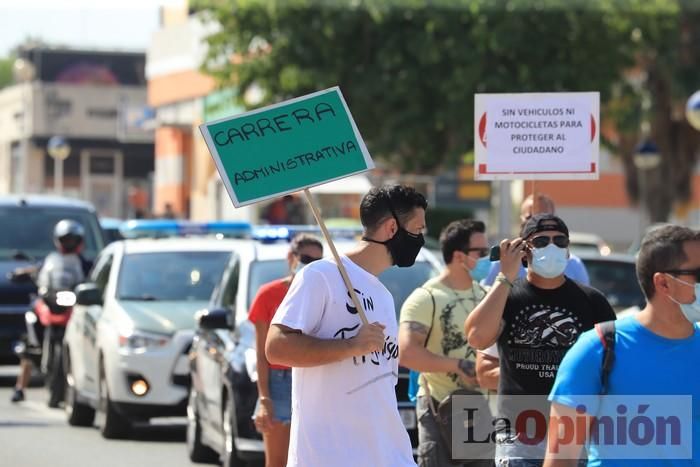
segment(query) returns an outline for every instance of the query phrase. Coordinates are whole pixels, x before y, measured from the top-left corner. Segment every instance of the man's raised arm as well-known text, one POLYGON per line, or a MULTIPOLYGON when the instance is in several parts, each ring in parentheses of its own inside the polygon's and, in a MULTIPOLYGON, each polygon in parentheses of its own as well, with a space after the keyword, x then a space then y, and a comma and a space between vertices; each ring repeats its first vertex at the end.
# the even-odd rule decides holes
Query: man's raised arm
POLYGON ((477 349, 482 350, 492 345, 500 334, 503 314, 512 283, 516 280, 519 270, 525 244, 522 239, 518 238, 512 241, 504 240, 500 243, 501 257, 501 273, 487 295, 475 308, 469 315, 465 323, 464 330, 469 345, 477 349))

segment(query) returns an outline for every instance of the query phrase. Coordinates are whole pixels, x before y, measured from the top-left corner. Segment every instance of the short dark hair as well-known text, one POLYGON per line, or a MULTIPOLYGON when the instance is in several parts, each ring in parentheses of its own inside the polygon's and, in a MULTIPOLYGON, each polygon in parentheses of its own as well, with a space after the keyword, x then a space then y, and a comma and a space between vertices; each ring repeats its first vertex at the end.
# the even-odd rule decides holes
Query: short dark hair
POLYGON ((682 263, 686 261, 687 257, 683 248, 684 243, 692 241, 700 241, 700 232, 689 228, 675 225, 669 225, 650 230, 642 240, 636 263, 636 271, 638 280, 647 300, 651 300, 655 294, 653 279, 654 273, 678 269, 682 263))
POLYGON ((464 251, 470 247, 470 242, 472 234, 477 233, 485 233, 485 225, 482 221, 476 220, 461 219, 450 223, 441 232, 439 240, 444 261, 447 265, 452 261, 454 252, 457 251, 464 251))
POLYGON ((360 205, 360 219, 366 233, 372 234, 379 226, 383 222, 392 217, 392 208, 398 219, 399 223, 403 227, 410 218, 415 208, 427 209, 427 202, 424 196, 412 187, 401 185, 395 185, 372 188, 363 198, 360 205))
POLYGON ((295 236, 291 241, 290 246, 290 250, 295 254, 299 254, 299 249, 309 246, 315 246, 319 248, 323 251, 323 246, 320 240, 316 237, 310 234, 304 233, 300 233, 295 236))

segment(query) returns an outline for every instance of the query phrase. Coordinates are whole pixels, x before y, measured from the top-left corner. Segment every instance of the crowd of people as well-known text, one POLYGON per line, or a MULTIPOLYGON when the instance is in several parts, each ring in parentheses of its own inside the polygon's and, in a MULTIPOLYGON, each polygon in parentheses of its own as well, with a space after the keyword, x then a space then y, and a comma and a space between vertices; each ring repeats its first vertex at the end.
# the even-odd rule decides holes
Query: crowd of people
MULTIPOLYGON (((361 201, 360 214, 364 234, 360 242, 340 260, 356 293, 362 297, 368 322, 364 324, 334 259, 323 259, 323 243, 312 235, 302 234, 292 239, 287 257, 289 275, 260 287, 248 313, 256 329, 258 401, 253 419, 264 440, 267 467, 296 466, 416 466, 410 440, 398 411, 395 390, 400 365, 419 375, 416 408, 418 446, 415 456, 418 466, 519 467, 664 465, 698 465, 700 461, 700 375, 693 370, 693 356, 700 353, 700 232, 673 224, 649 232, 642 242, 636 261, 637 277, 648 304, 639 313, 616 321, 615 313, 603 294, 591 287, 583 262, 569 252, 569 227, 556 215, 554 202, 544 195, 530 196, 521 205, 520 236, 498 243, 498 262, 493 260, 483 221, 462 218, 449 223, 439 237, 445 269, 411 293, 402 305, 397 323, 393 298, 377 277, 389 267, 412 267, 425 241, 427 199, 412 188, 399 185, 372 189, 361 201), (479 426, 491 429, 486 439, 474 440, 479 426), (670 434, 657 426, 660 419, 671 422, 670 434), (606 432, 603 420, 614 418, 617 425, 606 432), (467 425, 458 418, 460 411, 470 413, 467 425), (490 396, 497 394, 495 413, 491 413, 490 396), (614 442, 600 439, 613 431, 617 437, 614 442), (691 422, 672 426, 674 417, 691 422), (521 423, 525 413, 536 426, 521 423)), ((90 266, 79 256, 84 234, 80 225, 66 220, 57 224, 54 234, 56 250, 35 273, 40 290, 56 288, 54 277, 69 271, 79 280, 90 266)), ((31 359, 25 354, 12 401, 22 401, 31 369, 31 359)))
POLYGON ((665 436, 654 438, 656 451, 646 457, 621 456, 619 450, 639 439, 633 433, 613 446, 599 444, 592 428, 602 414, 623 412, 615 397, 689 396, 700 401, 700 377, 693 369, 692 357, 700 347, 700 232, 671 224, 646 235, 637 258, 637 275, 648 304, 639 314, 615 321, 615 313, 604 295, 591 287, 582 261, 569 253, 569 228, 555 213, 554 202, 545 196, 528 197, 522 205, 520 236, 499 242, 500 261, 490 263, 486 227, 482 221, 465 219, 452 222, 439 235, 445 269, 413 292, 404 303, 397 323, 392 296, 376 277, 389 267, 411 267, 424 243, 426 199, 409 186, 374 187, 361 201, 360 215, 365 234, 355 248, 340 259, 356 292, 369 299, 368 323, 363 324, 333 259, 322 259, 322 246, 316 239, 304 237, 292 242, 289 255, 290 276, 261 288, 253 304, 250 319, 256 324, 259 368, 259 398, 255 424, 264 435, 268 466, 408 466, 416 464, 407 432, 398 413, 395 391, 399 364, 420 374, 416 408, 419 443, 416 456, 418 466, 555 466, 698 465, 700 458, 699 402, 693 401, 690 417, 694 427, 681 426, 685 451, 667 449, 665 436), (460 448, 476 431, 475 426, 452 424, 461 400, 469 400, 468 413, 486 412, 493 431, 471 458, 460 455, 460 448), (562 420, 583 421, 575 437, 566 437, 562 420), (525 413, 545 425, 534 432, 519 417, 525 413), (496 414, 480 402, 497 392, 496 414))

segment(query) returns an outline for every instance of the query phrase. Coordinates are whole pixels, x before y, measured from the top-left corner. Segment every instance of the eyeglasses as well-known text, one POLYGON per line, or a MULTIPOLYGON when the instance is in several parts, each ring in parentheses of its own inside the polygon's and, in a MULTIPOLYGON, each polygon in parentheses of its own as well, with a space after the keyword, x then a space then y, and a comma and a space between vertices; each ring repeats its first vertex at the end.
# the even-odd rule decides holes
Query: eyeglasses
POLYGON ((700 268, 693 270, 676 270, 660 271, 662 272, 674 275, 687 275, 694 276, 696 282, 700 282, 700 268))
POLYGON ((552 237, 541 235, 531 239, 530 242, 534 248, 543 248, 550 244, 550 242, 554 243, 557 247, 562 248, 566 248, 569 246, 570 242, 569 238, 564 235, 556 235, 552 237))
POLYGON ((316 257, 304 254, 303 254, 298 255, 298 256, 301 263, 306 265, 321 259, 320 257, 316 257))
POLYGON ((478 248, 474 247, 476 248, 468 248, 463 252, 467 254, 468 254, 473 251, 475 251, 479 253, 479 257, 482 258, 488 256, 490 250, 487 248, 478 248))

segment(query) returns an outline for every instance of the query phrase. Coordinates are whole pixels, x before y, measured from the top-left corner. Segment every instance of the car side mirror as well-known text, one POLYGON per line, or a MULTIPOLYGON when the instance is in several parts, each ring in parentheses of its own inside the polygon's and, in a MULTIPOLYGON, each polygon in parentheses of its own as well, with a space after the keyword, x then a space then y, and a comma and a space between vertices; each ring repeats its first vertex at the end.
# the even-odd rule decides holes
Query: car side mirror
POLYGON ((199 328, 207 330, 227 329, 231 329, 230 319, 231 313, 229 309, 217 308, 216 309, 204 310, 198 313, 197 317, 199 328))
POLYGON ((75 290, 76 302, 77 305, 87 306, 98 305, 102 305, 103 302, 102 297, 102 291, 98 288, 96 284, 92 283, 85 283, 77 286, 75 290))

